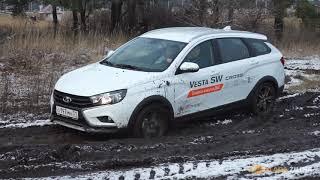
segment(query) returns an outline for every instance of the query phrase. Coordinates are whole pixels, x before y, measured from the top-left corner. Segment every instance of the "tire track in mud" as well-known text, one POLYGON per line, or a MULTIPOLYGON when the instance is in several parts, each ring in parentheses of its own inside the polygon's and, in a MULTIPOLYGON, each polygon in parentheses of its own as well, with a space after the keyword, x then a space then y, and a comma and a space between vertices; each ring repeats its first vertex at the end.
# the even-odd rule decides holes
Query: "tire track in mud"
POLYGON ((273 116, 269 121, 258 120, 247 114, 240 111, 227 114, 222 114, 208 120, 198 120, 186 122, 177 122, 166 137, 158 138, 150 140, 130 138, 127 134, 103 135, 89 135, 54 125, 39 127, 17 128, 10 128, 0 129, 0 173, 3 178, 40 177, 75 174, 109 170, 117 170, 126 168, 154 166, 163 163, 183 163, 189 161, 198 161, 212 159, 220 160, 228 157, 279 153, 312 149, 320 147, 320 134, 315 132, 320 131, 320 93, 310 92, 302 94, 282 97, 278 102, 273 116))

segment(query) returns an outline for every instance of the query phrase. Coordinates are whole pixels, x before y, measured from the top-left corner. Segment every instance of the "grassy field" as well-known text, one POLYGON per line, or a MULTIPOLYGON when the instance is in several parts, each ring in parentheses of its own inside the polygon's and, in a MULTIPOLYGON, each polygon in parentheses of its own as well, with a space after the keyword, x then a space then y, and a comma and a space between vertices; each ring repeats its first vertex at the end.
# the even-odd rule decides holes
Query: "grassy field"
POLYGON ((41 21, 34 22, 29 19, 21 18, 13 18, 10 16, 0 16, 0 112, 23 111, 27 111, 31 112, 48 110, 48 101, 54 84, 59 76, 73 69, 99 60, 104 56, 106 49, 114 49, 128 40, 130 38, 121 33, 108 35, 91 32, 84 34, 80 32, 75 36, 69 27, 61 23, 55 36, 51 22, 41 21))
MULTIPOLYGON (((33 49, 49 51, 50 52, 64 52, 70 54, 79 54, 84 48, 92 56, 101 57, 104 53, 106 48, 114 49, 128 40, 128 36, 121 32, 112 35, 90 32, 86 34, 82 34, 81 32, 75 37, 71 29, 69 20, 61 22, 55 36, 54 32, 52 22, 42 21, 33 22, 32 20, 24 18, 14 18, 8 15, 0 15, 0 31, 4 31, 8 35, 1 38, 1 32, 0 33, 0 56, 7 56, 17 49, 22 50, 26 50, 26 53, 33 49)), ((279 49, 280 48, 286 57, 300 57, 316 55, 320 55, 320 33, 317 34, 308 29, 304 28, 300 19, 294 18, 285 18, 285 31, 283 34, 283 39, 280 41, 273 41, 279 49)), ((273 20, 268 20, 267 18, 260 29, 270 29, 267 31, 262 31, 272 38, 272 29, 273 20)))
POLYGON ((51 52, 61 52, 71 54, 76 54, 81 53, 82 50, 85 49, 93 56, 101 57, 104 53, 106 47, 111 48, 115 48, 127 41, 128 37, 121 32, 117 34, 108 35, 91 32, 87 34, 82 34, 80 31, 75 37, 70 27, 66 26, 65 23, 61 23, 56 34, 54 34, 54 30, 53 26, 50 22, 44 21, 37 21, 35 22, 29 19, 23 18, 14 18, 10 16, 0 16, 0 29, 9 35, 7 37, 3 37, 0 52, 0 56, 6 56, 10 55, 13 51, 17 49, 26 51, 26 53, 33 49, 43 50, 51 52))

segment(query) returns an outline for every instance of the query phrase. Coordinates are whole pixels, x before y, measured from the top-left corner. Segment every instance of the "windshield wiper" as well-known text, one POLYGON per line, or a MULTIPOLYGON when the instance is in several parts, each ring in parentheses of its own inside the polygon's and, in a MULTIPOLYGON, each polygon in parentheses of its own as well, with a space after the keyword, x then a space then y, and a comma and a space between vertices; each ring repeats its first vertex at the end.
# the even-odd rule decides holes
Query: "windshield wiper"
POLYGON ((114 64, 108 61, 103 61, 99 63, 101 64, 111 66, 112 66, 113 68, 114 64))
POLYGON ((132 65, 122 64, 115 64, 108 61, 101 61, 100 64, 106 65, 108 66, 121 68, 126 69, 134 70, 143 71, 143 69, 132 65))
POLYGON ((132 65, 124 64, 112 64, 116 67, 117 67, 121 68, 134 70, 143 71, 143 69, 132 65))

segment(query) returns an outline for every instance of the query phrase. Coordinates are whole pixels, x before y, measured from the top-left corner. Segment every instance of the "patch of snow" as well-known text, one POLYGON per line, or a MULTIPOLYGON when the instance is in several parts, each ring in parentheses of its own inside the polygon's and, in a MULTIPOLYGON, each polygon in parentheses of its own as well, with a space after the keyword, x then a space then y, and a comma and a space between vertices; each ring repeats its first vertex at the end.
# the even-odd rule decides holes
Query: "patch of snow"
POLYGON ((209 141, 215 138, 212 136, 201 136, 203 137, 196 138, 191 142, 189 143, 192 144, 201 144, 209 142, 207 141, 211 142, 209 141))
POLYGON ((49 120, 37 120, 33 121, 28 121, 21 123, 14 123, 2 125, 1 124, 0 122, 0 129, 3 128, 25 128, 35 126, 41 126, 52 125, 51 121, 49 120))
POLYGON ((301 93, 294 93, 296 94, 291 94, 284 96, 280 97, 279 100, 281 100, 295 97, 301 95, 301 93))
POLYGON ((320 70, 320 57, 318 56, 314 56, 316 57, 311 57, 306 59, 296 60, 298 59, 287 60, 285 66, 286 68, 296 70, 320 70))
POLYGON ((230 119, 226 119, 223 121, 219 121, 216 123, 217 125, 221 124, 222 125, 226 125, 232 123, 232 120, 230 119))
POLYGON ((305 110, 303 109, 305 108, 296 106, 295 105, 294 110, 305 110))
POLYGON ((286 84, 285 85, 286 87, 285 88, 287 89, 294 86, 298 86, 302 84, 304 81, 303 80, 292 77, 291 76, 291 80, 286 84))
POLYGON ((286 91, 290 91, 291 89, 294 91, 306 91, 319 92, 320 90, 317 86, 304 88, 302 86, 305 81, 309 81, 317 83, 319 83, 320 75, 320 74, 316 72, 320 72, 320 56, 316 56, 312 57, 308 57, 303 59, 291 59, 286 62, 285 69, 285 75, 289 77, 290 81, 286 83, 285 88, 286 91), (299 88, 294 88, 297 87, 299 88))
POLYGON ((177 163, 167 164, 161 164, 161 165, 148 168, 137 168, 128 170, 114 171, 103 171, 82 175, 64 176, 60 177, 58 176, 54 177, 40 178, 39 179, 112 179, 118 179, 122 177, 126 179, 135 179, 135 177, 139 177, 141 179, 149 179, 150 177, 154 177, 154 179, 188 179, 196 177, 197 178, 209 178, 224 177, 228 179, 287 179, 296 178, 294 179, 310 176, 315 177, 320 176, 320 164, 319 160, 320 154, 320 149, 306 150, 308 151, 285 153, 263 156, 239 157, 234 157, 223 160, 202 161, 196 162, 188 162, 181 164, 177 163), (250 171, 253 166, 259 165, 268 169, 276 167, 286 167, 287 171, 283 171, 282 173, 274 173, 266 172, 259 174, 250 171))
POLYGON ((320 104, 320 96, 316 97, 313 101, 314 104, 320 104))
POLYGON ((211 126, 209 127, 220 125, 226 125, 232 123, 232 120, 230 119, 226 119, 222 121, 220 120, 216 121, 218 122, 212 123, 206 123, 205 126, 211 126))
POLYGON ((315 132, 311 132, 310 134, 315 136, 319 136, 320 135, 320 131, 313 131, 315 132))
POLYGON ((320 115, 320 113, 307 113, 309 114, 304 114, 304 117, 308 118, 313 116, 317 116, 320 115))
POLYGON ((245 131, 242 131, 243 134, 253 134, 257 131, 253 130, 249 130, 245 131))
POLYGON ((320 106, 306 106, 306 108, 311 109, 319 109, 320 107, 320 106))
POLYGON ((48 119, 49 115, 47 114, 37 115, 33 114, 21 113, 17 113, 19 114, 5 115, 1 115, 0 113, 0 129, 3 128, 25 128, 35 126, 43 126, 50 125, 52 124, 50 120, 48 119))

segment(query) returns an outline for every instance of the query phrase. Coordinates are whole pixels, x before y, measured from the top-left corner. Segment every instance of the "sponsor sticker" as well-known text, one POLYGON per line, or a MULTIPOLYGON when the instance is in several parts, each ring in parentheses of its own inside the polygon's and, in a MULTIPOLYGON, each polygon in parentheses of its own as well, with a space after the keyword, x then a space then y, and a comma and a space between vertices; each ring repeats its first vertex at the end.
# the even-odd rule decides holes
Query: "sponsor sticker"
POLYGON ((216 84, 218 85, 214 85, 207 87, 194 90, 191 90, 188 94, 188 98, 199 96, 210 93, 221 91, 224 85, 225 84, 216 84))

